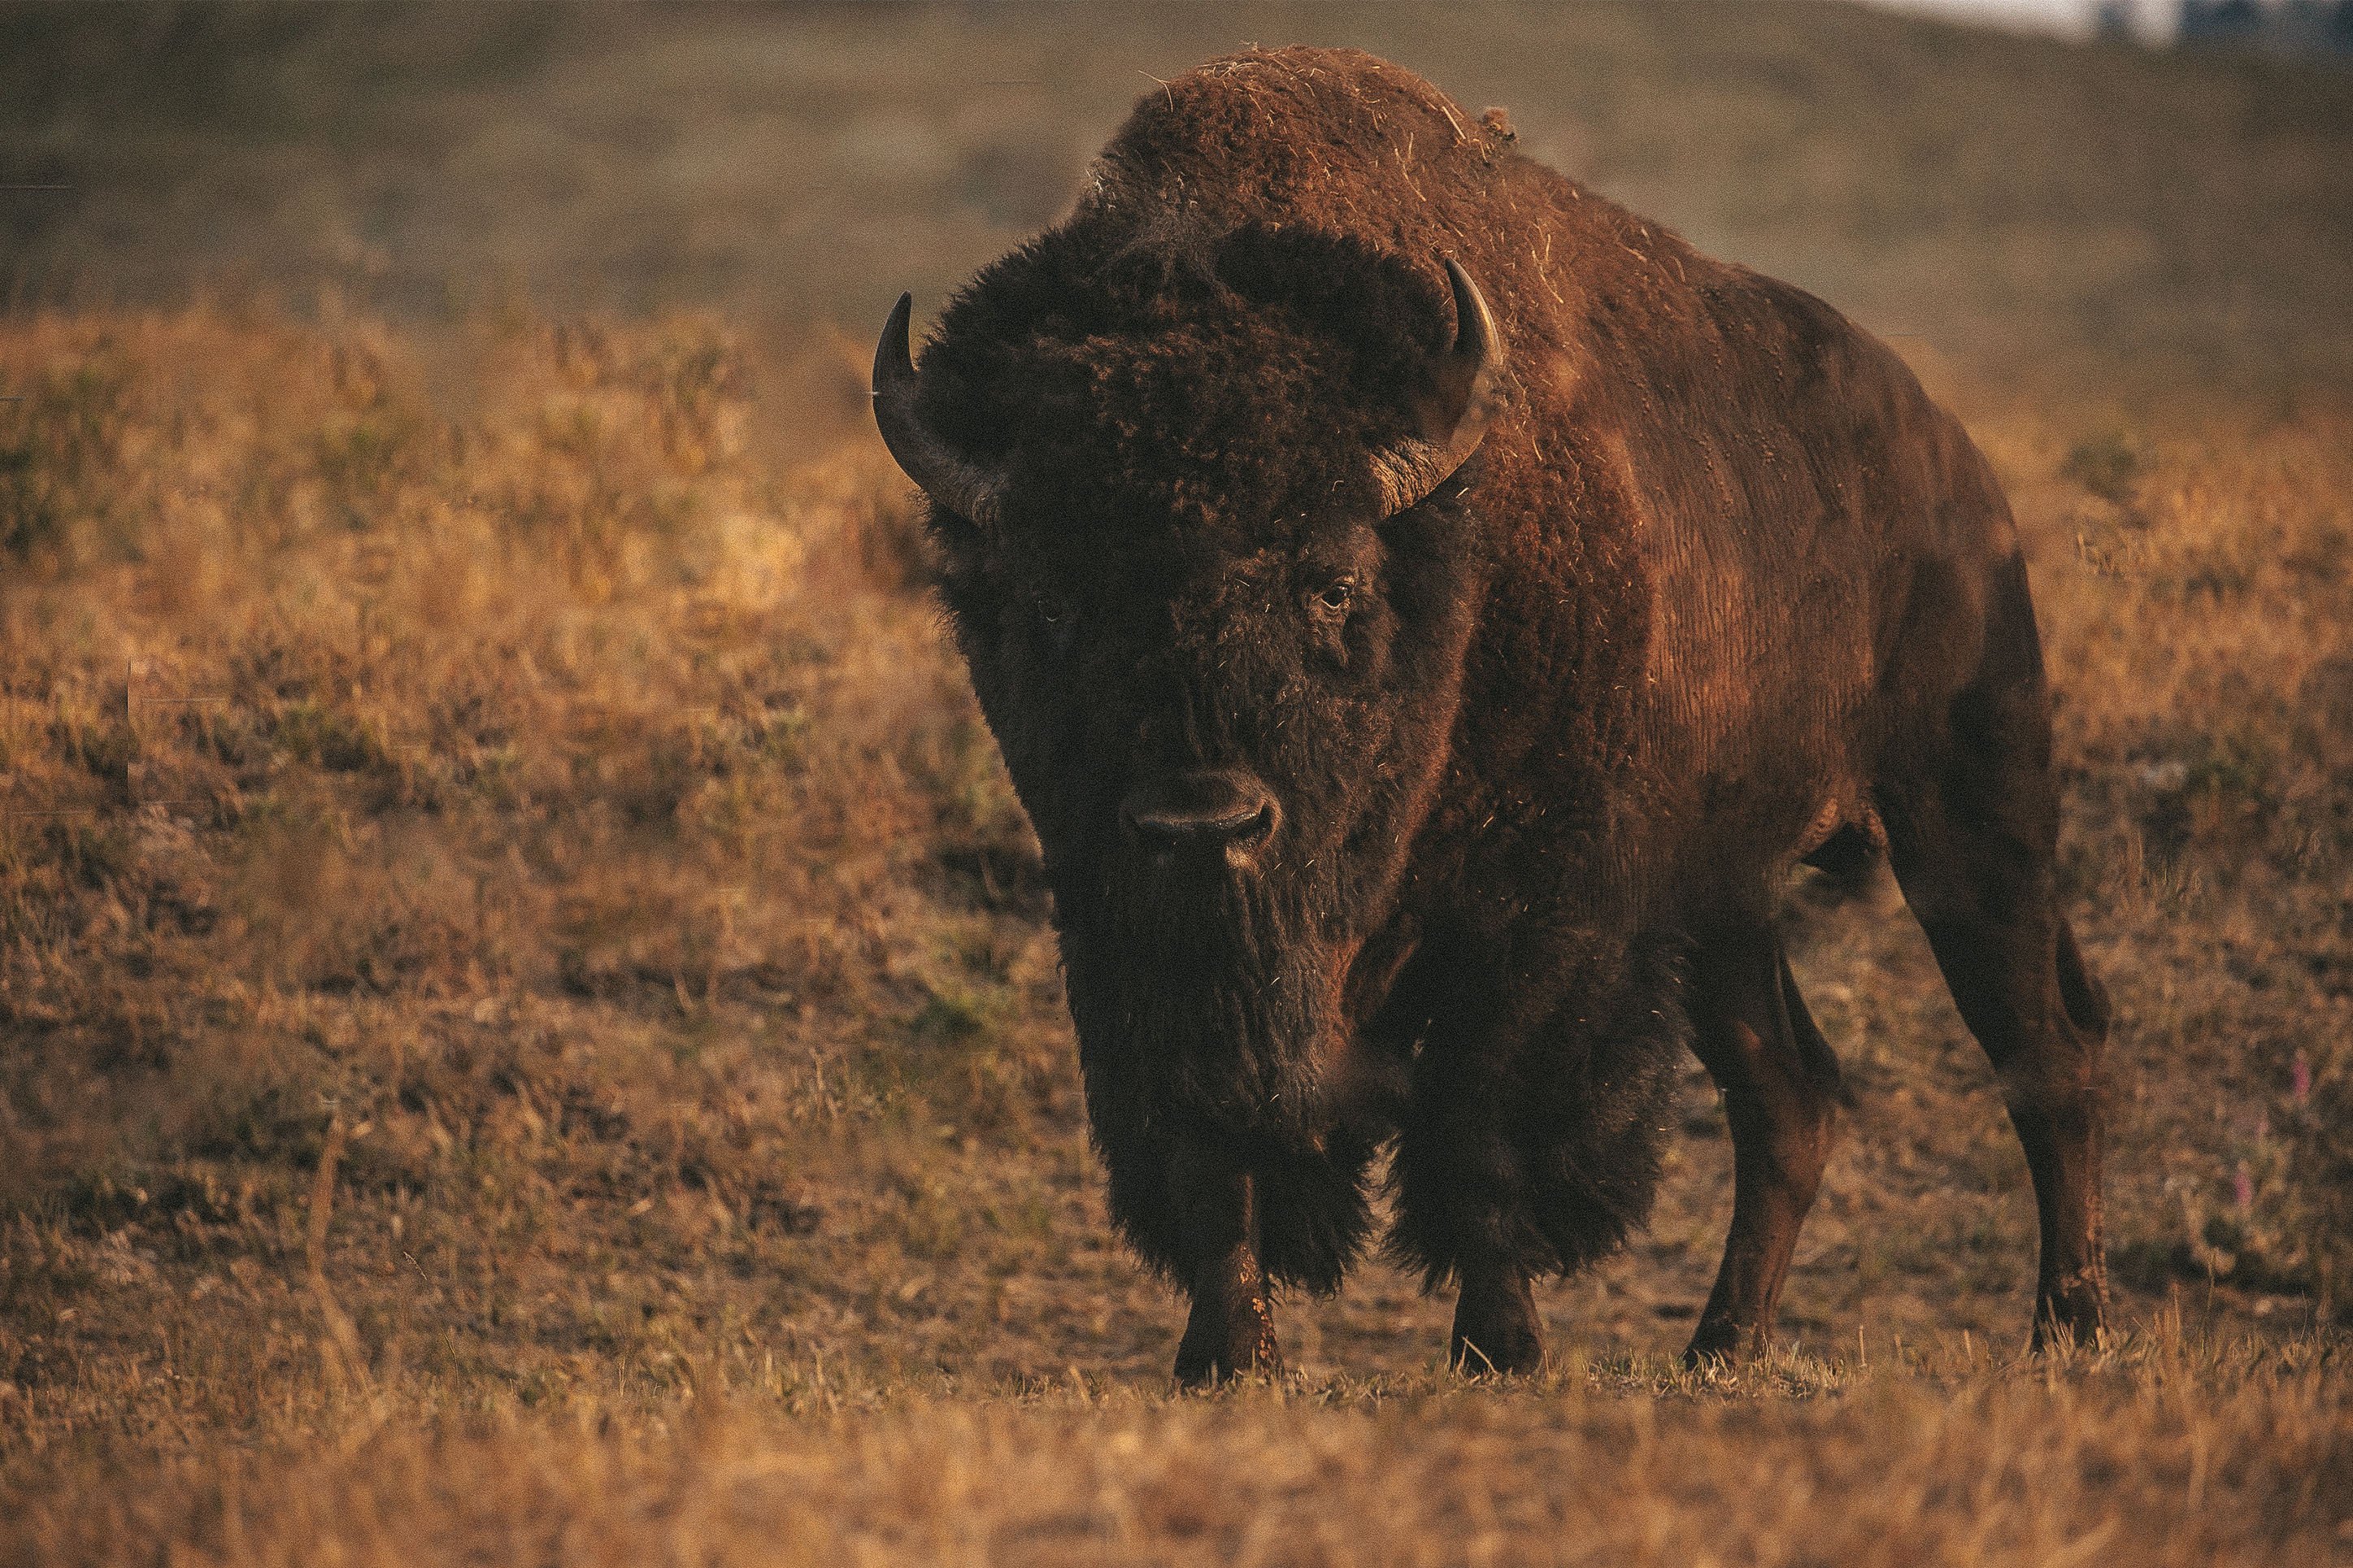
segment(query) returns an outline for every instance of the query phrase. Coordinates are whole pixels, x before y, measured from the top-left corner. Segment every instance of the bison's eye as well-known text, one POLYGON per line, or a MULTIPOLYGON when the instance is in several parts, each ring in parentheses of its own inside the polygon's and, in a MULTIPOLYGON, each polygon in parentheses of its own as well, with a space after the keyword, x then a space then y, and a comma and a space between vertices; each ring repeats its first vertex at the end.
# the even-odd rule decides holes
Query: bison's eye
POLYGON ((1038 594, 1031 598, 1031 609, 1037 633, 1046 647, 1058 656, 1067 651, 1075 622, 1074 609, 1068 600, 1053 594, 1038 594))
POLYGON ((1327 617, 1344 616, 1352 606, 1356 585, 1352 579, 1339 578, 1325 585, 1314 595, 1310 607, 1321 616, 1327 617))

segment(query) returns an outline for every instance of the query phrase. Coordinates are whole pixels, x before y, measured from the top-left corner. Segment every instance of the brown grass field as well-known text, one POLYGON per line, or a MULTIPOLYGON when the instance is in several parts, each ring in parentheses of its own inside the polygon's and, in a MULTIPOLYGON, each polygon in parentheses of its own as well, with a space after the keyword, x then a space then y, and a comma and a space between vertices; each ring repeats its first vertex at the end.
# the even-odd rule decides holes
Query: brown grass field
POLYGON ((2326 68, 2002 37, 1833 8, 1322 9, 1069 10, 540 12, 0 10, 0 179, 71 187, 52 209, 0 208, 0 1563, 2323 1563, 2353 1549, 2353 76, 2326 68), (1166 1389, 1181 1304, 1124 1256, 1104 1220, 1031 843, 924 591, 924 548, 858 395, 871 332, 900 286, 939 291, 1051 213, 1133 92, 1225 47, 1293 39, 1363 42, 1514 117, 1536 152, 1722 249, 1801 279, 1888 333, 1988 449, 2021 515, 2060 705, 2066 869, 2089 956, 2117 1000, 2108 1180, 2119 1342, 2029 1359, 2033 1210, 2000 1100, 1891 885, 1843 904, 1801 889, 1792 921, 1802 982, 1859 1094, 1764 1363, 1695 1375, 1675 1366, 1729 1217, 1729 1142, 1695 1064, 1656 1222, 1626 1257, 1541 1297, 1558 1359, 1540 1379, 1465 1384, 1440 1371, 1448 1305, 1373 1265, 1338 1300, 1283 1302, 1292 1375, 1199 1398, 1166 1389))

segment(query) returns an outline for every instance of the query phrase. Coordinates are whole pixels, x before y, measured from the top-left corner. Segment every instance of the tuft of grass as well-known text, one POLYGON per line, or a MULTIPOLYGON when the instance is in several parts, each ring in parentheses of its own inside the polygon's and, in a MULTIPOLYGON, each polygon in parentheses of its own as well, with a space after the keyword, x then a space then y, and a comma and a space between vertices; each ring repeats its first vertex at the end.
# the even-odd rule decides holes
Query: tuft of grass
POLYGON ((2121 432, 2108 431, 2082 439, 2072 447, 2060 469, 2061 475, 2080 484, 2092 494, 2117 506, 2128 506, 2136 497, 2137 484, 2147 459, 2137 445, 2121 432))

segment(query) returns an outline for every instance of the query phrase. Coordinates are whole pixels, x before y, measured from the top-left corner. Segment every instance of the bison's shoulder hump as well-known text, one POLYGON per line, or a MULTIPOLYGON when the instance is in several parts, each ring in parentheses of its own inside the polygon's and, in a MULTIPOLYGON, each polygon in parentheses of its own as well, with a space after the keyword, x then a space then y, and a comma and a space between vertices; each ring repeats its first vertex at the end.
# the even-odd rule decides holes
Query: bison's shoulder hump
POLYGON ((1247 51, 1216 60, 1147 92, 1103 153, 1082 210, 1186 209, 1227 222, 1296 222, 1335 232, 1398 238, 1400 216, 1445 194, 1430 185, 1482 182, 1509 149, 1509 132, 1466 112, 1416 73, 1357 50, 1293 47, 1247 51))

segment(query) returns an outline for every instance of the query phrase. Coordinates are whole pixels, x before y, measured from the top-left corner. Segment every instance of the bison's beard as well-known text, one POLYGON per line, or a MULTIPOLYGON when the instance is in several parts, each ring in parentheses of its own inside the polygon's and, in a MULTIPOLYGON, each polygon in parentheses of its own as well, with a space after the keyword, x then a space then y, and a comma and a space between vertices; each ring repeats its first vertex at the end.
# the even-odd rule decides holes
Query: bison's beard
POLYGON ((1340 981, 1354 944, 1337 929, 1335 890, 1311 870, 1239 879, 1220 876, 1174 888, 1159 878, 1114 872, 1085 925, 1066 924, 1064 945, 1070 993, 1092 1101, 1105 1093, 1150 1109, 1152 1119, 1179 1135, 1296 1152, 1314 1148, 1324 1128, 1323 1072, 1343 1031, 1340 981))
POLYGON ((1364 1133, 1334 1124, 1325 1076, 1346 1028, 1341 979, 1356 946, 1332 912, 1342 906, 1328 883, 1280 877, 1174 890, 1146 879, 1112 886, 1091 905, 1058 897, 1070 993, 1094 1139, 1107 1168, 1112 1214, 1145 1260, 1182 1279, 1204 1261, 1192 1254, 1206 1234, 1194 1204, 1216 1187, 1217 1172, 1248 1170, 1255 1179, 1261 1261, 1273 1279, 1323 1292, 1335 1289, 1370 1227, 1366 1177, 1375 1145, 1364 1133))

